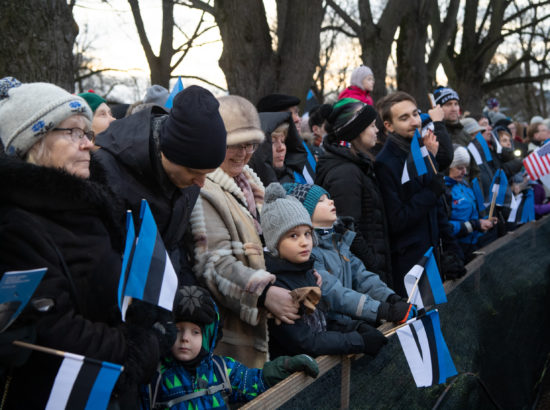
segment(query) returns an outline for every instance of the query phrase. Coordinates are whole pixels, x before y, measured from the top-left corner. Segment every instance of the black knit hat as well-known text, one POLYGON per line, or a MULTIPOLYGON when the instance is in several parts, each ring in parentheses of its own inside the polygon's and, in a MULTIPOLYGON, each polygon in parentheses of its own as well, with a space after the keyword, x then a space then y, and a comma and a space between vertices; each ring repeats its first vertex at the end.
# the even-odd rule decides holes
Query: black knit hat
POLYGON ((347 98, 341 100, 334 104, 332 113, 327 119, 328 126, 326 127, 328 132, 336 137, 337 140, 349 142, 358 137, 362 131, 376 119, 376 110, 371 106, 354 99, 347 98))
POLYGON ((287 95, 283 94, 270 94, 261 98, 257 105, 258 112, 276 112, 283 111, 291 107, 296 106, 300 104, 300 99, 294 96, 287 95))
POLYGON ((216 168, 224 161, 226 153, 226 132, 223 121, 219 112, 219 104, 215 97, 207 90, 201 87, 193 85, 180 92, 175 96, 170 114, 164 123, 160 136, 160 143, 161 151, 167 159, 176 164, 195 169, 209 169, 216 168))

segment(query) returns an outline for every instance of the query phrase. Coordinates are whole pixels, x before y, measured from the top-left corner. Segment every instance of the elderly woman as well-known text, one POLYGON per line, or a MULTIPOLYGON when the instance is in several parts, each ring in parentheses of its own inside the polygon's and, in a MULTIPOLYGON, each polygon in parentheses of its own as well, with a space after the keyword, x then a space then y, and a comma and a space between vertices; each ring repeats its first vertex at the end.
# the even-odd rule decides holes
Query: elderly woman
POLYGON ((92 110, 93 114, 92 125, 92 130, 96 135, 106 130, 109 126, 111 122, 115 121, 115 117, 113 117, 110 107, 107 105, 107 101, 91 90, 89 92, 77 94, 81 97, 86 101, 92 110))
MULTIPOLYGON (((27 339, 38 345, 124 365, 125 369, 118 383, 118 403, 123 407, 136 409, 137 383, 147 381, 156 368, 160 347, 173 342, 176 333, 168 331, 164 337, 151 327, 159 313, 153 308, 137 303, 128 311, 130 324, 121 324, 120 313, 117 309, 117 289, 121 266, 121 252, 123 244, 123 230, 118 227, 114 199, 106 187, 88 180, 91 151, 95 135, 90 131, 92 114, 85 100, 51 84, 43 83, 22 84, 13 78, 0 79, 0 135, 7 154, 0 159, 0 273, 46 267, 47 271, 25 311, 2 336, 2 369, 10 368, 3 392, 6 408, 45 408, 59 365, 59 357, 34 351, 26 361, 9 362, 10 335, 28 329, 27 339), (136 317, 137 307, 152 320, 136 317)), ((12 358, 25 356, 26 349, 12 347, 12 358)))
MULTIPOLYGON (((450 166, 449 171, 449 176, 444 177, 447 186, 446 201, 451 207, 449 218, 449 222, 452 227, 452 232, 457 238, 459 244, 463 250, 467 262, 473 258, 473 252, 479 248, 481 243, 486 244, 489 242, 488 238, 481 238, 486 232, 494 227, 497 222, 497 218, 485 219, 481 218, 479 214, 474 191, 465 183, 465 179, 470 161, 470 156, 466 148, 459 146, 455 146, 453 161, 450 166)), ((492 238, 497 239, 496 235, 492 238)))
POLYGON ((264 139, 257 111, 249 101, 239 96, 225 96, 219 98, 220 106, 219 110, 227 131, 227 148, 225 160, 214 172, 208 175, 191 217, 192 230, 195 243, 195 272, 207 285, 214 297, 222 306, 222 314, 225 318, 222 341, 217 346, 216 354, 232 356, 249 367, 262 367, 267 358, 268 346, 267 339, 267 316, 269 312, 284 322, 291 323, 297 318, 298 305, 291 298, 288 290, 272 285, 276 277, 265 270, 259 215, 263 202, 264 186, 258 177, 247 164, 255 150, 264 139))

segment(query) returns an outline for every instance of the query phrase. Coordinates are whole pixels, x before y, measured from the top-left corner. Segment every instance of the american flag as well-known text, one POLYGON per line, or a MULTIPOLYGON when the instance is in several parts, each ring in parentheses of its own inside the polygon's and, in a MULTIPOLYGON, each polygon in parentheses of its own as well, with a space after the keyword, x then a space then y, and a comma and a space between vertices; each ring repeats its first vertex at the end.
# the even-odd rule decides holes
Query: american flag
POLYGON ((550 144, 546 144, 541 147, 537 149, 526 157, 523 161, 524 166, 528 173, 531 180, 535 180, 539 179, 545 175, 550 174, 550 158, 548 155, 550 152, 550 144))

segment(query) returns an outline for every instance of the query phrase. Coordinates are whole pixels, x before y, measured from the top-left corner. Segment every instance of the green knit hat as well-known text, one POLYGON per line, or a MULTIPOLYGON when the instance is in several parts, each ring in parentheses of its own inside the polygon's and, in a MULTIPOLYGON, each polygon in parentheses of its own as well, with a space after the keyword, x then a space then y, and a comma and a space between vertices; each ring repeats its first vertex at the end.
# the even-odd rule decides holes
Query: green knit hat
POLYGON ((306 209, 310 215, 312 217, 317 204, 322 196, 325 195, 330 198, 330 194, 323 188, 317 185, 311 184, 287 183, 282 184, 285 189, 287 194, 292 196, 298 199, 303 205, 306 209))
POLYGON ((86 93, 81 93, 77 95, 81 97, 88 103, 94 114, 96 110, 102 103, 107 103, 107 101, 94 92, 84 92, 86 93))

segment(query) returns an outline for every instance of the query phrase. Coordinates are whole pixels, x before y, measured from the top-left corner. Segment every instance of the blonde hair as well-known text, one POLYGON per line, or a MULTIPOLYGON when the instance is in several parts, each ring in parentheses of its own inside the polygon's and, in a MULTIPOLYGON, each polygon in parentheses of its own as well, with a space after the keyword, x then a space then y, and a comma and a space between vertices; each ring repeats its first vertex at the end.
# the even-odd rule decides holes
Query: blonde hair
POLYGON ((280 124, 276 129, 271 132, 271 137, 276 136, 284 136, 286 140, 287 135, 288 137, 289 123, 287 122, 283 122, 285 123, 280 124))

